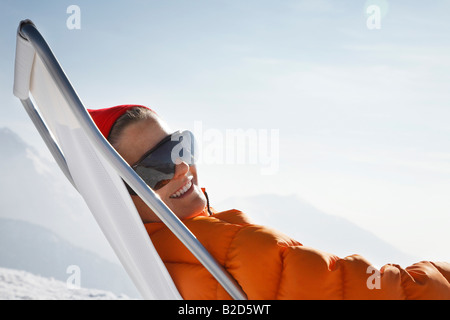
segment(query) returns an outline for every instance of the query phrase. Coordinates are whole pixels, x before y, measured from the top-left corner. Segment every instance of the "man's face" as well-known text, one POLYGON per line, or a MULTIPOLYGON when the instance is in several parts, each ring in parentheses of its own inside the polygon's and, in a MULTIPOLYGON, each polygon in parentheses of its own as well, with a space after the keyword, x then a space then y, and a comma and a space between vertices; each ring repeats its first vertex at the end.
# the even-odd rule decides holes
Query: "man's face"
MULTIPOLYGON (((192 165, 190 167, 186 162, 176 163, 174 177, 161 183, 162 187, 155 191, 161 199, 180 219, 187 219, 198 215, 206 207, 206 199, 198 183, 196 167, 192 165)), ((157 117, 156 117, 134 123, 125 128, 116 146, 117 150, 129 165, 133 165, 148 151, 156 145, 163 139, 172 133, 168 126, 157 117)), ((137 196, 131 196, 144 223, 151 222, 159 222, 160 220, 152 210, 137 196)))

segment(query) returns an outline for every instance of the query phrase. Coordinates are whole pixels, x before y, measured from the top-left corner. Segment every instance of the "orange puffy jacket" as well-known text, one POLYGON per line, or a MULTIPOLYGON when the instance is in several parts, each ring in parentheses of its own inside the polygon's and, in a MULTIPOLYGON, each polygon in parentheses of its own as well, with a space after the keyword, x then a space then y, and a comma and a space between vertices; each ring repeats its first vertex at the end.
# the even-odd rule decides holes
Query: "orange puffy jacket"
MULTIPOLYGON (((298 242, 272 229, 254 224, 241 211, 231 210, 207 216, 199 216, 183 222, 222 266, 223 265, 239 284, 250 299, 263 299, 267 300, 280 299, 450 299, 450 263, 421 262, 404 269, 397 265, 387 264, 379 270, 375 269, 365 259, 358 255, 353 255, 342 259, 334 255, 303 246, 298 242)), ((150 223, 145 226, 158 252, 165 264, 180 293, 184 299, 231 299, 221 286, 163 223, 150 223)))

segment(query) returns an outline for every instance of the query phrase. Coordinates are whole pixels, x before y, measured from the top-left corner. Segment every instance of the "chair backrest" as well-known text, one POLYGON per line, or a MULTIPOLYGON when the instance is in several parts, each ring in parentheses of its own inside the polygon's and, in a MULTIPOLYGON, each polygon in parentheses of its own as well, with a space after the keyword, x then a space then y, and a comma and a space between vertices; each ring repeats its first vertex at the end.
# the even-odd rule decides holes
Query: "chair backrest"
POLYGON ((124 179, 169 228, 212 274, 234 299, 246 299, 245 294, 225 270, 221 267, 177 217, 155 194, 115 151, 98 130, 49 47, 32 22, 26 19, 20 23, 17 36, 14 93, 21 101, 60 167, 84 199, 104 234, 124 267, 140 292, 145 299, 182 299, 151 241, 123 182, 124 179))
POLYGON ((26 40, 18 35, 17 43, 15 95, 30 105, 28 90, 32 94, 33 104, 38 107, 40 116, 63 154, 74 185, 85 201, 107 239, 144 299, 180 299, 180 295, 148 236, 137 212, 120 177, 101 153, 96 149, 83 129, 79 119, 75 114, 42 61, 41 57, 35 53, 34 47, 26 40))

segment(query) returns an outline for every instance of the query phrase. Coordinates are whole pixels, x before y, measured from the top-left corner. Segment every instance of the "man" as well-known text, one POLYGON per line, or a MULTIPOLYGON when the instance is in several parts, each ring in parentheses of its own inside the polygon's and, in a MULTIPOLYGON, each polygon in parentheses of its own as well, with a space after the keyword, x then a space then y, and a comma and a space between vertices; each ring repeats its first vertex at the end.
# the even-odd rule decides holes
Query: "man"
MULTIPOLYGON (((195 158, 195 148, 190 141, 192 137, 189 132, 173 132, 155 112, 143 106, 126 105, 90 111, 93 119, 102 133, 122 156, 185 224, 212 255, 236 280, 250 299, 450 299, 450 263, 421 262, 405 269, 397 265, 385 265, 378 271, 362 257, 354 255, 342 259, 334 255, 303 246, 298 242, 272 229, 252 224, 245 214, 235 209, 218 213, 210 208, 206 194, 199 186, 195 158), (173 151, 183 142, 183 153, 173 151)), ((152 210, 130 189, 130 194, 155 247, 184 299, 229 299, 230 297, 212 276, 166 227, 152 210)))

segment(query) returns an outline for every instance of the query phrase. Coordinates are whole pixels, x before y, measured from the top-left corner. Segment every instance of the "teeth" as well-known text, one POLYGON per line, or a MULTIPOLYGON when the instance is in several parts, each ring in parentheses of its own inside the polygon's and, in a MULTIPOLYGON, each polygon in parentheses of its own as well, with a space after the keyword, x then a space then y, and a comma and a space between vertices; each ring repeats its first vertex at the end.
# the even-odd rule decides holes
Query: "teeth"
POLYGON ((170 196, 170 198, 175 198, 179 197, 183 194, 188 190, 189 190, 192 185, 192 184, 191 180, 189 180, 186 185, 179 190, 175 193, 170 196))

